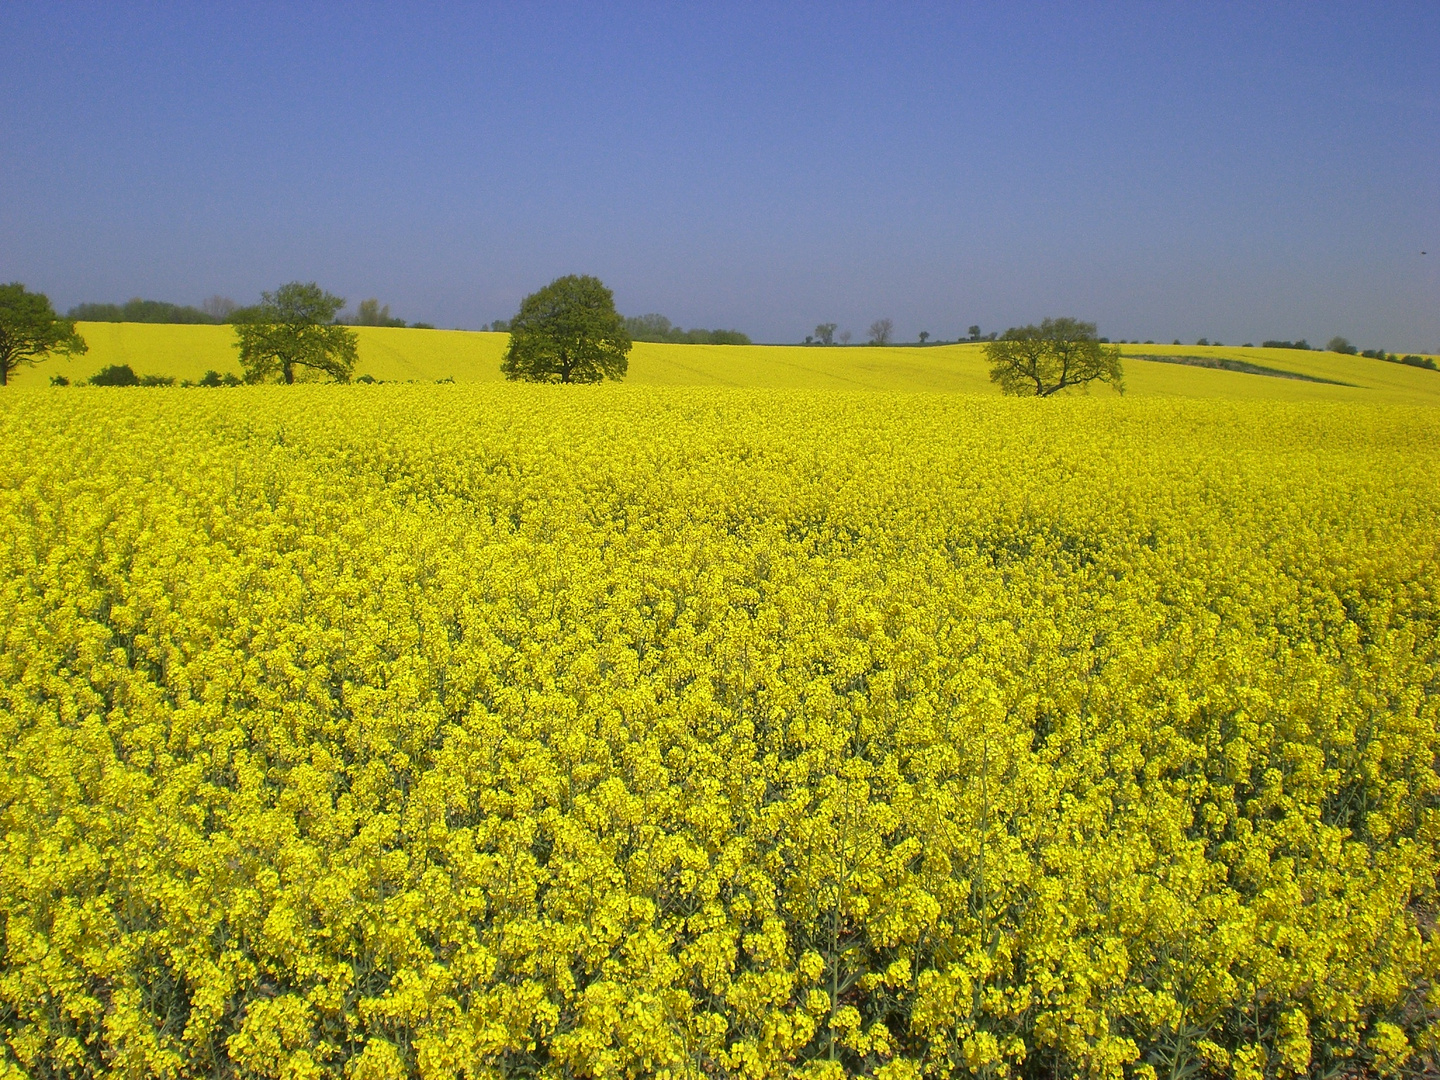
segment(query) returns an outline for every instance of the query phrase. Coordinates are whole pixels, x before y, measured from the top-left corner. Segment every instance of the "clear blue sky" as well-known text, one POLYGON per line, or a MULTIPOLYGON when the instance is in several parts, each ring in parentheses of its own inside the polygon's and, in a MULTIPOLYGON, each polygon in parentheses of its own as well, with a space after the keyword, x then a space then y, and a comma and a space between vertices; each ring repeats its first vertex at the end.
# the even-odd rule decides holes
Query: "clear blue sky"
POLYGON ((216 292, 246 303, 286 280, 315 280, 352 301, 375 295, 400 317, 468 328, 512 314, 523 294, 566 272, 595 273, 612 286, 623 313, 661 312, 684 326, 737 327, 764 341, 797 341, 823 320, 860 332, 876 317, 892 316, 901 337, 956 335, 973 322, 990 331, 1060 313, 1095 320, 1113 338, 1253 340, 1339 334, 1388 349, 1440 349, 1440 3, 781 4, 395 5, 36 3, 6 0, 0 41, 0 276, 48 292, 59 307, 135 296, 193 303, 216 292))

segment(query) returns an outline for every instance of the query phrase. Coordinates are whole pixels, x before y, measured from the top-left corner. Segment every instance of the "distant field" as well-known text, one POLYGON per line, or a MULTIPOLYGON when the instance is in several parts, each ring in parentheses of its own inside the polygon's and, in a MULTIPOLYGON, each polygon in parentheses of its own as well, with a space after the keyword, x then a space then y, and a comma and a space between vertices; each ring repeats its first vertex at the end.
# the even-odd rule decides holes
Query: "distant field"
MULTIPOLYGON (((891 347, 722 346, 637 343, 632 351, 628 383, 651 386, 725 386, 779 389, 888 390, 994 394, 982 345, 891 347)), ((1303 401, 1342 401, 1440 404, 1440 373, 1340 354, 1279 349, 1197 346, 1126 345, 1127 392, 1132 395, 1303 401), (1334 385, 1150 361, 1134 355, 1225 358, 1351 385, 1334 385)), ((56 373, 79 382, 108 364, 129 364, 136 372, 196 380, 208 369, 239 374, 231 329, 226 326, 84 323, 78 325, 91 350, 77 360, 51 360, 15 376, 16 385, 43 385, 56 373)), ((360 327, 360 374, 386 381, 406 381, 502 382, 499 366, 508 335, 483 332, 360 327)))

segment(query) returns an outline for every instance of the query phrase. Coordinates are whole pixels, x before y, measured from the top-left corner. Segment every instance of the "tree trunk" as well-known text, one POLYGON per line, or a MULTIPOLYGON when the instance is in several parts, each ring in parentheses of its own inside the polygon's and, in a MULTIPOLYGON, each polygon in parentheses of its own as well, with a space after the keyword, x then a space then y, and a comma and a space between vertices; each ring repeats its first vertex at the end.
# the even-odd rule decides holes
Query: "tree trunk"
POLYGON ((283 364, 283 372, 285 383, 290 386, 294 381, 294 374, 293 367, 290 363, 283 364))

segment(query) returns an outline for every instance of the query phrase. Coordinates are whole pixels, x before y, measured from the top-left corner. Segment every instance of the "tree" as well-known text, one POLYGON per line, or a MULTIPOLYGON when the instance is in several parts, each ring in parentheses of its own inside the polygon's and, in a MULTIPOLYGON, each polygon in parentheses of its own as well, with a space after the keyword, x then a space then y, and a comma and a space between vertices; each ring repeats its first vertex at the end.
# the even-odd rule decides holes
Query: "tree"
POLYGON ((58 317, 45 293, 29 293, 22 283, 14 282, 0 286, 0 386, 7 385, 12 374, 23 364, 34 365, 52 354, 78 355, 89 351, 86 343, 76 332, 73 320, 58 317))
POLYGON ((969 340, 973 342, 980 340, 981 334, 981 327, 977 324, 973 324, 968 327, 969 340))
POLYGON ((1123 394, 1123 379, 1119 347, 1103 345, 1096 337, 1096 325, 1066 317, 1045 319, 1041 324, 1009 329, 999 339, 988 344, 985 351, 992 364, 991 377, 1009 395, 1047 397, 1070 387, 1087 385, 1093 381, 1108 382, 1123 394))
POLYGON ((924 344, 930 336, 930 333, 927 331, 921 331, 919 334, 919 340, 921 344, 924 344))
POLYGON ((821 344, 828 345, 833 345, 837 328, 837 324, 833 322, 828 322, 817 325, 814 332, 814 336, 821 344))
POLYGON ((1326 347, 1328 351, 1346 355, 1355 355, 1358 349, 1345 338, 1341 336, 1336 336, 1329 341, 1326 347))
POLYGON ((893 320, 889 318, 882 318, 874 321, 871 325, 868 332, 870 343, 877 346, 889 345, 893 333, 893 320))
POLYGON ((107 365, 88 379, 89 385, 114 387, 125 386, 141 386, 141 379, 127 363, 123 365, 107 365))
POLYGON ((332 323, 337 313, 344 305, 344 299, 325 292, 315 283, 291 282, 270 293, 263 293, 261 305, 234 313, 239 358, 248 383, 260 383, 279 377, 285 384, 293 384, 300 367, 341 382, 348 381, 358 359, 357 336, 346 327, 332 323))
POLYGON ((404 319, 391 318, 389 304, 381 306, 377 298, 369 298, 360 302, 357 309, 357 315, 354 321, 356 325, 391 327, 403 327, 407 324, 404 319))
POLYGON ((205 299, 201 305, 201 310, 215 320, 222 321, 228 318, 238 307, 235 301, 222 295, 216 294, 205 299))
POLYGON ((622 379, 628 370, 628 356, 632 343, 622 318, 615 309, 613 294, 599 279, 588 275, 570 275, 556 279, 522 301, 518 314, 510 322, 510 341, 501 366, 506 379, 539 382, 578 383, 598 382, 605 378, 622 379))

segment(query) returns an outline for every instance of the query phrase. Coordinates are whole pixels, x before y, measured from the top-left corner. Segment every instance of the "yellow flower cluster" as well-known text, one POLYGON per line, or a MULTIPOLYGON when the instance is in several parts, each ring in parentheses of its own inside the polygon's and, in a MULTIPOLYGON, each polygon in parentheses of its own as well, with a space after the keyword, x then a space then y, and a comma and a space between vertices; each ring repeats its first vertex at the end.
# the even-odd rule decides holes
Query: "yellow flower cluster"
POLYGON ((17 393, 0 402, 0 1076, 665 1077, 1274 1077, 1405 1072, 1436 1052, 1440 677, 1440 412, 1428 409, 1100 398, 1046 401, 620 387, 301 387, 208 391, 17 393))

